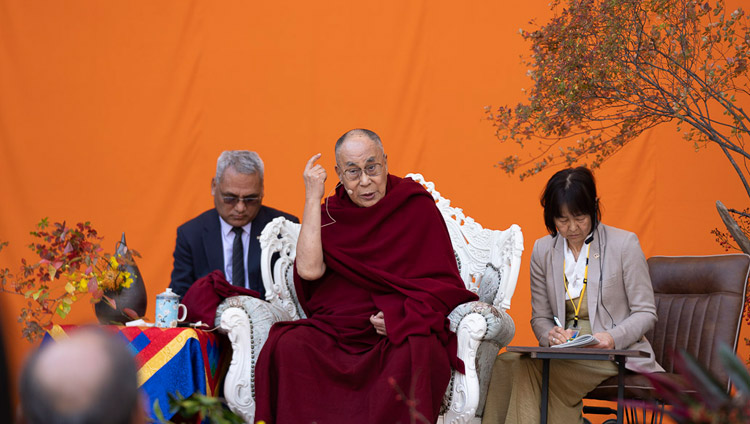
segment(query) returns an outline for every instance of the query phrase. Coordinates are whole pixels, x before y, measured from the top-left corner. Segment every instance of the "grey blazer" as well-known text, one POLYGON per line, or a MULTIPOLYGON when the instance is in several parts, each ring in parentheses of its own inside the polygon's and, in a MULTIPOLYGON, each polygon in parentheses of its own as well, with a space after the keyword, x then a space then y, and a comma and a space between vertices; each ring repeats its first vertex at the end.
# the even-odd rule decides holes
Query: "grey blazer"
MULTIPOLYGON (((607 332, 613 337, 616 349, 635 349, 650 352, 652 358, 632 358, 627 361, 626 366, 629 370, 650 372, 663 371, 653 358, 653 350, 644 335, 655 323, 657 319, 653 292, 647 264, 636 234, 599 223, 590 247, 587 292, 587 304, 593 333, 607 332)), ((549 346, 548 333, 555 326, 554 316, 564 319, 565 313, 565 289, 563 283, 564 242, 559 234, 554 237, 550 235, 537 240, 533 249, 530 266, 532 315, 531 324, 540 346, 549 346)))

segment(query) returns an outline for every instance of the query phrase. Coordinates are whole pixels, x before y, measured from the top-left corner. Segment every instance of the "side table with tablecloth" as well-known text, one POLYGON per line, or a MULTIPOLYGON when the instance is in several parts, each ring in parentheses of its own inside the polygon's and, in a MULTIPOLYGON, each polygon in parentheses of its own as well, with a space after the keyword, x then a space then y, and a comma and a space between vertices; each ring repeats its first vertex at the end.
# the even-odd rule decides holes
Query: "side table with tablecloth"
MULTIPOLYGON (((153 405, 157 399, 165 418, 172 418, 169 409, 169 394, 179 393, 186 397, 199 393, 211 396, 216 396, 227 367, 229 349, 223 348, 228 342, 225 335, 191 328, 173 328, 105 326, 102 327, 117 334, 125 340, 135 357, 138 369, 138 385, 148 398, 147 410, 150 417, 154 420, 153 405)), ((72 325, 55 325, 46 333, 43 343, 59 340, 80 327, 72 325)))

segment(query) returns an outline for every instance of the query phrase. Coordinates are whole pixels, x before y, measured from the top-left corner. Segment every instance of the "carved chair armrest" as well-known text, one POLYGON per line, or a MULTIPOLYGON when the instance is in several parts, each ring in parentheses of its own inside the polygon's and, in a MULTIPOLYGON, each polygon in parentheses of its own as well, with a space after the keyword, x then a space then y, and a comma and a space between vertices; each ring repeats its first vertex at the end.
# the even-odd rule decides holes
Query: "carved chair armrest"
POLYGON ((458 356, 465 364, 465 373, 461 374, 454 370, 444 401, 445 423, 460 423, 477 422, 474 417, 482 415, 494 359, 500 348, 511 342, 515 332, 515 326, 511 318, 507 313, 481 301, 462 303, 449 314, 451 330, 456 332, 458 340, 458 356))
POLYGON ((247 422, 252 422, 255 411, 254 392, 254 370, 261 348, 267 339, 271 327, 275 322, 290 320, 289 314, 284 310, 265 301, 249 296, 236 296, 225 299, 217 309, 215 324, 220 327, 221 331, 227 334, 232 346, 232 359, 225 378, 224 389, 224 395, 231 410, 241 416, 247 422))
MULTIPOLYGON (((234 307, 242 309, 247 315, 251 325, 260 330, 267 325, 268 329, 276 322, 290 320, 289 314, 284 310, 266 301, 250 296, 234 296, 223 300, 217 309, 215 320, 215 325, 221 327, 221 315, 229 308, 234 307)), ((268 330, 264 331, 267 337, 268 330)))
POLYGON ((481 301, 474 301, 461 304, 458 306, 448 315, 451 330, 457 332, 460 327, 462 321, 468 314, 478 314, 482 316, 486 322, 486 330, 480 334, 472 334, 472 338, 481 341, 490 341, 498 344, 498 350, 510 343, 515 333, 515 326, 513 320, 505 311, 499 310, 491 305, 481 301))

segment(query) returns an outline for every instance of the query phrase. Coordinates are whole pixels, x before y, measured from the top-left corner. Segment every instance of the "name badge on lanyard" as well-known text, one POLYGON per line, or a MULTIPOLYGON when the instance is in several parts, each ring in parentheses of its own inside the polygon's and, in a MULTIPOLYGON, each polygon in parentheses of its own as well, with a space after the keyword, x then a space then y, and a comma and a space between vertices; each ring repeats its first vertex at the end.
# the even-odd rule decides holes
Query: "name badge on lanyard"
POLYGON ((585 269, 584 273, 583 286, 581 292, 579 296, 579 300, 577 306, 573 300, 573 295, 572 297, 568 288, 569 283, 567 277, 565 273, 565 260, 564 258, 563 268, 564 284, 566 292, 573 306, 574 312, 574 323, 572 329, 576 334, 572 337, 576 337, 580 330, 578 325, 579 319, 579 315, 583 298, 587 285, 587 281, 589 262, 590 244, 587 244, 587 252, 585 264, 585 269))

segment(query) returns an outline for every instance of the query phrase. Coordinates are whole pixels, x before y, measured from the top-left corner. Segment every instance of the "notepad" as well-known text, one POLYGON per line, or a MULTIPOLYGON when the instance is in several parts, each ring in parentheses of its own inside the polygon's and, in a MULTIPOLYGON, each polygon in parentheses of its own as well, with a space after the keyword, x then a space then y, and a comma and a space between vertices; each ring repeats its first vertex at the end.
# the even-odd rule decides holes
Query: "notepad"
POLYGON ((577 347, 582 347, 599 344, 599 340, 592 335, 588 334, 580 336, 561 344, 552 346, 550 346, 554 348, 577 347))

